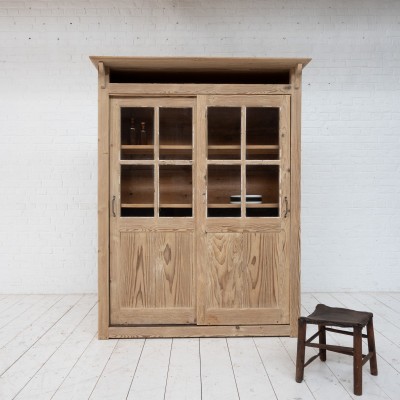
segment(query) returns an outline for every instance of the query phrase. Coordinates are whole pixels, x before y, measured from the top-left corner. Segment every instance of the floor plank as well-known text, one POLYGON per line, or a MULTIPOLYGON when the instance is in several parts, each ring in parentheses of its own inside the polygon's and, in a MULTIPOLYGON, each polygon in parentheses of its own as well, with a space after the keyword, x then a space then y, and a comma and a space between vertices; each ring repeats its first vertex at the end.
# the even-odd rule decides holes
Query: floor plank
POLYGON ((90 397, 90 399, 103 400, 109 399, 110 400, 125 400, 135 373, 143 348, 145 341, 144 339, 127 339, 125 340, 119 340, 114 349, 109 360, 108 361, 90 397))
MULTIPOLYGON (((314 399, 311 391, 306 383, 298 384, 295 380, 295 364, 291 358, 279 338, 271 337, 263 337, 261 338, 254 338, 255 344, 274 391, 278 399, 297 400, 295 399, 310 400, 314 399)), ((297 342, 294 338, 290 341, 297 342)))
POLYGON ((46 295, 37 303, 31 308, 26 311, 16 318, 10 323, 0 329, 0 348, 4 347, 8 343, 11 341, 22 332, 32 325, 37 319, 41 317, 53 307, 64 296, 60 295, 46 295))
POLYGON ((50 399, 58 389, 89 344, 94 338, 97 332, 97 303, 88 313, 79 324, 73 332, 61 346, 57 350, 43 365, 36 373, 32 379, 25 385, 16 397, 19 400, 50 399))
POLYGON ((35 343, 9 368, 4 372, 0 378, 0 385, 5 399, 12 398, 18 394, 19 392, 68 337, 74 330, 75 328, 86 315, 96 302, 95 296, 84 296, 66 313, 35 343))
POLYGON ((167 381, 165 396, 165 400, 201 400, 201 387, 200 368, 199 339, 173 339, 167 381))
POLYGON ((46 296, 40 295, 31 295, 29 296, 24 296, 12 306, 8 308, 0 314, 0 331, 7 325, 12 322, 25 312, 30 309, 38 302, 46 296))
POLYGON ((252 338, 228 338, 227 342, 240 399, 243 400, 262 400, 275 399, 277 398, 274 391, 265 368, 252 338))
POLYGON ((223 400, 230 400, 239 399, 238 392, 229 353, 226 339, 221 338, 209 339, 203 338, 200 342, 201 368, 202 391, 203 399, 206 400, 212 400, 216 399, 223 400))
POLYGON ((164 398, 166 384, 171 351, 172 339, 153 339, 149 340, 146 340, 143 350, 127 399, 147 399, 158 400, 164 398))
POLYGON ((0 313, 2 314, 16 303, 22 299, 29 296, 30 295, 7 295, 0 303, 0 313))
POLYGON ((117 340, 98 340, 95 335, 89 345, 73 367, 52 398, 55 400, 75 400, 88 399, 93 391, 97 382, 103 371, 117 343, 117 340))
POLYGON ((5 344, 0 350, 0 376, 4 374, 8 368, 9 368, 31 347, 47 332, 69 311, 82 296, 80 295, 75 295, 71 296, 65 296, 53 306, 44 314, 26 329, 16 333, 12 340, 5 344))

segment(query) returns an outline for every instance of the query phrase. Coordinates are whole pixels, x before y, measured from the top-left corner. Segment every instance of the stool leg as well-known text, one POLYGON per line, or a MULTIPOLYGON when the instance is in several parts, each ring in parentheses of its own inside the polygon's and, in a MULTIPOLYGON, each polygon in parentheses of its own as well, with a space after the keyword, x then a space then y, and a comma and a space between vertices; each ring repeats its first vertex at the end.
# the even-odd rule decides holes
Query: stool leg
POLYGON ((368 351, 373 353, 373 355, 370 360, 370 370, 372 375, 378 375, 377 362, 375 343, 374 334, 373 321, 372 317, 368 324, 367 323, 368 351))
MULTIPOLYGON (((319 343, 321 344, 325 344, 326 346, 326 333, 325 326, 323 325, 318 325, 318 328, 320 332, 319 335, 319 343)), ((326 349, 320 349, 319 352, 319 356, 321 361, 326 361, 326 349)))
POLYGON ((354 395, 362 395, 362 328, 354 327, 353 340, 354 353, 353 358, 353 366, 354 388, 354 395))
POLYGON ((305 351, 306 331, 306 322, 301 318, 299 318, 298 323, 298 337, 297 348, 296 371, 296 382, 300 383, 303 379, 304 375, 305 351))

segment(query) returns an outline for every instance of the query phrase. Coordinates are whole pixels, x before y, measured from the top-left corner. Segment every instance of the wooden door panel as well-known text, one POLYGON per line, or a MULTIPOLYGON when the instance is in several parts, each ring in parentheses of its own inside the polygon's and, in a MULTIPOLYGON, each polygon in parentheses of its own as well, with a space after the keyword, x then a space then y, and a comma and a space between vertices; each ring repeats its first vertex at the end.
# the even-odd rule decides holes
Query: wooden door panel
POLYGON ((193 233, 189 232, 150 232, 142 233, 120 232, 119 243, 116 243, 118 256, 118 262, 111 264, 111 275, 112 279, 111 292, 111 323, 120 325, 153 324, 195 324, 195 311, 193 299, 194 291, 193 286, 193 233))
POLYGON ((208 255, 207 262, 208 277, 205 279, 208 284, 208 292, 206 298, 209 307, 218 308, 230 308, 242 306, 243 277, 242 276, 243 272, 242 268, 243 262, 243 240, 241 234, 207 234, 207 251, 208 255))
POLYGON ((272 308, 277 307, 278 294, 277 290, 278 286, 278 273, 281 269, 281 255, 280 242, 277 234, 260 234, 252 233, 244 235, 244 243, 245 263, 244 268, 245 272, 245 276, 243 288, 244 305, 254 308, 270 307, 272 308))
POLYGON ((119 289, 119 308, 151 308, 155 306, 155 289, 154 285, 155 277, 151 267, 152 262, 151 235, 144 233, 133 233, 121 232, 120 237, 120 263, 118 267, 118 275, 117 277, 119 289))
POLYGON ((229 233, 207 234, 207 255, 208 263, 205 269, 207 289, 204 323, 208 325, 217 324, 231 325, 236 324, 265 324, 288 323, 287 299, 288 295, 288 283, 284 264, 287 257, 286 250, 285 235, 283 231, 279 233, 229 233))
POLYGON ((193 283, 193 234, 187 233, 164 232, 155 234, 155 268, 156 275, 155 279, 156 291, 156 307, 190 307, 194 306, 193 298, 195 289, 193 283))

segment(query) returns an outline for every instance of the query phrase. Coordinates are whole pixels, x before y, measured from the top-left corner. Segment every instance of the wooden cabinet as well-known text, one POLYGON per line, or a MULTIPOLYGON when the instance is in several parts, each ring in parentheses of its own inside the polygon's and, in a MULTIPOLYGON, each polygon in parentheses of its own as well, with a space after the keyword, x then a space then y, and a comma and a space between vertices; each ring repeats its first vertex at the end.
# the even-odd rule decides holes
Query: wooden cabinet
POLYGON ((91 57, 99 72, 99 337, 254 336, 295 335, 299 312, 300 260, 299 232, 300 222, 300 123, 301 71, 310 59, 149 58, 91 57))

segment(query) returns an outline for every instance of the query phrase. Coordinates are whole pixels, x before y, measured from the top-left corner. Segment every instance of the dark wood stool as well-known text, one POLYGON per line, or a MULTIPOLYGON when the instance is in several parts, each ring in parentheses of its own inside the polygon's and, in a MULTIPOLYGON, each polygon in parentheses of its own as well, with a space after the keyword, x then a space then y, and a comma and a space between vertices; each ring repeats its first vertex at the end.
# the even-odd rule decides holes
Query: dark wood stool
POLYGON ((296 368, 296 381, 300 383, 303 379, 304 375, 304 368, 319 356, 321 361, 326 361, 326 350, 353 356, 354 395, 362 395, 362 366, 368 361, 370 361, 370 370, 372 375, 378 374, 373 324, 373 314, 368 312, 362 312, 341 308, 333 308, 322 304, 318 304, 314 312, 307 317, 300 317, 298 321, 298 338, 296 368), (353 336, 353 347, 348 347, 326 344, 326 331, 353 336), (305 362, 305 347, 312 347, 319 348, 319 353, 305 362), (318 332, 306 340, 306 330, 307 324, 314 324, 318 325, 318 332), (367 338, 368 342, 368 355, 362 355, 362 338, 367 338), (330 326, 353 328, 353 332, 330 328, 330 326), (367 335, 362 334, 362 329, 367 326, 367 335), (319 337, 319 343, 310 343, 317 337, 319 337))

